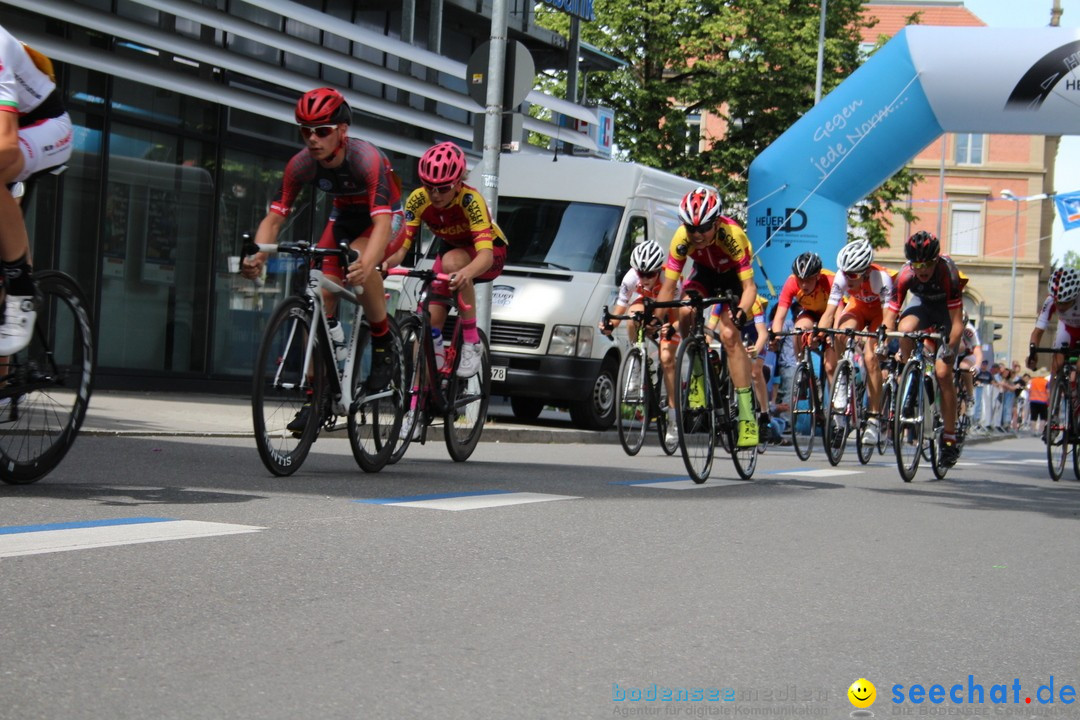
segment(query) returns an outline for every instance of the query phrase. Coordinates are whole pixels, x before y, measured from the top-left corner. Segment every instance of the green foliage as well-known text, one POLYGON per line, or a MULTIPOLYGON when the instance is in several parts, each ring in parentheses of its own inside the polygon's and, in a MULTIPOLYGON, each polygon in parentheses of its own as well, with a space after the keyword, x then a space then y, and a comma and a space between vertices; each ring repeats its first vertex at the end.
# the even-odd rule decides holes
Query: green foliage
POLYGON ((1080 254, 1071 250, 1066 252, 1061 261, 1060 266, 1065 267, 1080 269, 1080 254))
MULTIPOLYGON (((748 168, 753 159, 814 105, 820 5, 800 0, 594 0, 596 22, 581 24, 582 40, 630 63, 618 71, 589 73, 586 82, 587 98, 616 110, 615 144, 627 159, 714 184, 721 189, 727 207, 736 206, 746 198, 748 168), (720 119, 724 129, 703 139, 704 150, 700 151, 688 117, 703 112, 720 119)), ((864 0, 828 0, 822 95, 826 94, 861 65, 860 28, 869 26, 860 15, 864 0)), ((917 177, 902 169, 853 211, 852 236, 868 237, 877 245, 884 245, 890 218, 894 213, 915 219, 901 204, 917 177)), ((568 36, 570 19, 565 14, 537 4, 538 24, 568 36)), ((560 74, 545 78, 546 90, 553 91, 563 80, 560 74)))

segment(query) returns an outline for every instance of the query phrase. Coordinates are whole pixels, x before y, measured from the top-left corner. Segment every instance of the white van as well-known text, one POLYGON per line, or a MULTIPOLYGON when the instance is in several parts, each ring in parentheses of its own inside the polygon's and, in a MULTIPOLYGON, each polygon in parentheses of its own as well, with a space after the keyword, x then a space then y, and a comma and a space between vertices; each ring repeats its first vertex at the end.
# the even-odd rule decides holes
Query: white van
POLYGON ((509 396, 515 417, 534 420, 546 404, 568 408, 575 426, 600 430, 613 425, 615 417, 615 382, 626 342, 625 331, 616 331, 614 341, 596 330, 605 305, 613 307, 620 280, 628 269, 631 250, 638 243, 653 238, 666 249, 679 225, 677 206, 684 195, 701 184, 638 164, 565 156, 511 154, 500 157, 498 222, 509 240, 506 268, 493 283, 490 340, 494 396, 509 396))

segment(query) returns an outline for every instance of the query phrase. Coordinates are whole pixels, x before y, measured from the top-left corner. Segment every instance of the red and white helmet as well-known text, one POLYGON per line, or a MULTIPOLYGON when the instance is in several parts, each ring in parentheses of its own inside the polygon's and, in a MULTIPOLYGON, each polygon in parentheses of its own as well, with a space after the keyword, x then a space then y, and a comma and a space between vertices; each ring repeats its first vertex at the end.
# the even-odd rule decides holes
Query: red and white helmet
POLYGON ((424 153, 419 162, 419 176, 422 183, 435 186, 458 182, 464 175, 467 167, 465 154, 454 142, 444 142, 431 147, 424 153))
POLYGON ((1060 268, 1053 271, 1048 282, 1048 291, 1057 303, 1066 303, 1075 300, 1080 292, 1080 270, 1072 268, 1060 268))
POLYGON ((713 222, 720 216, 722 208, 722 202, 715 191, 703 186, 699 186, 685 196, 682 200, 679 207, 679 217, 684 224, 690 226, 698 226, 707 225, 713 222))

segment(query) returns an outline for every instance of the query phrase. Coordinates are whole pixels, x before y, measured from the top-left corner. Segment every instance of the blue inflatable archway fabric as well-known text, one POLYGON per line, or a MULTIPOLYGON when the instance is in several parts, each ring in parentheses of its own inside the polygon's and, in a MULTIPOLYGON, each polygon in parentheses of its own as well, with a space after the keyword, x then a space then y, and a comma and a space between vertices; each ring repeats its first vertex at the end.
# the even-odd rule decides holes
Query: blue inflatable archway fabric
POLYGON ((777 289, 789 273, 791 261, 803 251, 817 251, 828 268, 834 267, 835 255, 846 242, 849 207, 866 196, 944 132, 1057 135, 1080 135, 1080 30, 1069 28, 970 28, 909 26, 900 32, 755 159, 749 172, 747 232, 760 261, 777 289))

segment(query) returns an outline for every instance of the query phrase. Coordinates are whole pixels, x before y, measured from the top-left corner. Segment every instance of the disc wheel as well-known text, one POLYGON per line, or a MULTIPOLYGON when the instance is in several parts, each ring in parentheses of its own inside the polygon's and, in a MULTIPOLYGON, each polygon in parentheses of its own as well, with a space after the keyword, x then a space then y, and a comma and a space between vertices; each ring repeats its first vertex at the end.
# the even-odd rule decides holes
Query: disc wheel
POLYGON ((301 466, 318 434, 323 418, 323 397, 325 386, 325 367, 317 347, 306 374, 304 362, 311 327, 312 313, 307 300, 291 296, 279 304, 270 317, 260 344, 253 374, 252 399, 253 422, 257 447, 262 462, 271 473, 280 476, 292 475, 301 466))
POLYGON ((41 479, 57 466, 73 444, 84 418, 92 389, 95 364, 95 349, 92 327, 84 297, 73 279, 58 271, 42 271, 36 275, 37 288, 35 299, 36 318, 32 336, 26 348, 6 358, 0 368, 3 385, 0 389, 0 481, 11 484, 29 484, 41 479))

